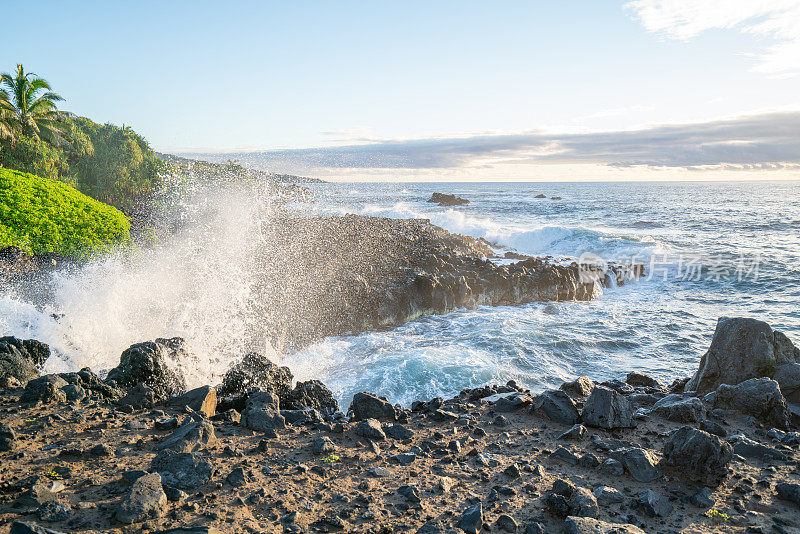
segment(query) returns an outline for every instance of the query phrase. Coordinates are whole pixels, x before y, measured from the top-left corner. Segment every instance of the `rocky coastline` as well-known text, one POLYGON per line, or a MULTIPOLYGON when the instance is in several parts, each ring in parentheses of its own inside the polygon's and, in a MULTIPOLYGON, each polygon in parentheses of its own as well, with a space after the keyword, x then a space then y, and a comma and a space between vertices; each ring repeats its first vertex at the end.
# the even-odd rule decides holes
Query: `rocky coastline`
POLYGON ((425 399, 404 408, 367 392, 357 394, 348 408, 339 407, 331 392, 319 381, 293 383, 290 370, 250 353, 227 372, 220 384, 187 390, 183 379, 168 362, 187 355, 179 337, 140 343, 128 348, 105 380, 88 370, 39 377, 39 367, 49 356, 49 347, 33 340, 0 338, 0 533, 107 532, 294 532, 543 533, 800 532, 800 379, 800 351, 785 335, 754 319, 720 318, 710 347, 694 375, 666 385, 644 374, 620 372, 620 378, 597 383, 584 376, 551 391, 529 392, 512 382, 463 391, 453 399, 425 399))
MULTIPOLYGON (((281 212, 264 227, 262 243, 252 256, 251 316, 258 317, 258 337, 266 336, 275 347, 298 348, 328 336, 351 334, 397 326, 425 315, 447 313, 456 309, 482 306, 518 305, 540 301, 589 301, 601 295, 604 287, 619 286, 637 279, 645 273, 643 264, 582 264, 571 259, 539 258, 507 251, 504 258, 516 260, 511 262, 500 261, 491 244, 485 240, 448 232, 424 219, 397 219, 351 215, 339 217, 300 217, 281 212)), ((0 286, 12 285, 22 292, 47 291, 43 281, 52 270, 79 266, 81 261, 52 255, 29 255, 15 247, 0 248, 0 286)))

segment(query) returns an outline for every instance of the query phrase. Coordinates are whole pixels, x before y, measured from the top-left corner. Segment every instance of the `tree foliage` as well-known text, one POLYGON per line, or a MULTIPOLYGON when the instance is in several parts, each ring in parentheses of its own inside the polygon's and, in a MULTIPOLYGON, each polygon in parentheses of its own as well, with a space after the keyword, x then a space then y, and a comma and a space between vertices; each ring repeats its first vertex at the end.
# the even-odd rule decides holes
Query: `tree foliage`
POLYGON ((89 253, 112 244, 125 242, 130 239, 130 224, 127 218, 117 209, 86 196, 67 184, 58 181, 8 169, 0 169, 0 246, 16 246, 33 253, 43 253, 54 252, 70 256, 77 256, 89 253))

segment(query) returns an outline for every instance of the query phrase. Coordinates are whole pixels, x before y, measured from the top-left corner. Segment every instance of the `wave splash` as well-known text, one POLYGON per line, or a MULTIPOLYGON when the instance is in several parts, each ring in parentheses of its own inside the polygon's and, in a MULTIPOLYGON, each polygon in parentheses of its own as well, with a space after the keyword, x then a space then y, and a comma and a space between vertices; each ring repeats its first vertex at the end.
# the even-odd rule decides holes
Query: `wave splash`
POLYGON ((179 230, 162 242, 146 249, 124 250, 74 269, 52 273, 43 295, 24 295, 17 291, 0 295, 0 331, 23 338, 34 338, 50 345, 54 355, 46 363, 45 372, 73 371, 87 366, 100 373, 117 365, 121 352, 132 344, 161 337, 183 336, 195 357, 191 361, 171 362, 183 371, 189 385, 211 383, 226 370, 232 361, 253 349, 275 358, 252 305, 251 292, 258 275, 252 260, 255 251, 262 243, 264 226, 272 223, 274 208, 269 192, 243 187, 195 187, 180 204, 179 230))
POLYGON ((608 229, 588 228, 581 226, 536 226, 510 225, 497 220, 474 215, 455 209, 428 211, 417 210, 411 203, 400 201, 390 207, 368 204, 339 210, 340 214, 356 212, 361 215, 401 218, 429 218, 432 223, 449 231, 485 239, 502 247, 533 255, 548 255, 577 257, 584 253, 592 253, 604 258, 615 260, 634 259, 638 261, 648 260, 653 254, 662 254, 668 249, 665 245, 652 237, 629 233, 621 233, 608 229))

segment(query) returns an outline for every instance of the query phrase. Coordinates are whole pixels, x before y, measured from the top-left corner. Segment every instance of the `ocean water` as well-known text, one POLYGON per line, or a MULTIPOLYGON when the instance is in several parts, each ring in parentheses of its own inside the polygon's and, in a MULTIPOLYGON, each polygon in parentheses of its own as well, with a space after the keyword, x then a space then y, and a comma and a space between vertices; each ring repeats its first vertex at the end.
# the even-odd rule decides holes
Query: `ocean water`
POLYGON ((718 316, 755 316, 800 343, 800 182, 761 182, 757 183, 349 183, 311 184, 316 201, 291 206, 300 215, 352 213, 388 217, 423 217, 453 232, 487 238, 501 254, 506 250, 571 259, 587 252, 609 260, 643 262, 649 275, 638 282, 608 290, 593 302, 536 303, 518 307, 487 307, 422 318, 393 329, 324 339, 295 353, 279 355, 257 334, 260 319, 253 311, 251 289, 261 269, 248 260, 264 238, 263 225, 277 223, 270 200, 261 191, 199 190, 181 199, 182 230, 155 246, 100 259, 79 269, 54 273, 34 299, 28 291, 0 291, 0 334, 44 340, 55 350, 45 369, 52 372, 89 366, 101 372, 115 366, 124 348, 138 341, 177 335, 186 338, 196 357, 190 362, 170 362, 183 369, 190 385, 216 382, 228 366, 246 350, 259 350, 290 367, 298 380, 318 379, 329 385, 345 408, 354 393, 369 390, 406 405, 414 400, 455 394, 464 388, 512 380, 537 391, 583 374, 602 381, 637 369, 665 381, 691 374, 710 342, 718 316), (465 207, 442 207, 426 202, 433 191, 455 193, 472 201, 465 207))
POLYGON ((643 280, 607 291, 594 302, 536 303, 518 307, 484 307, 424 318, 391 330, 323 340, 286 359, 300 378, 321 378, 345 401, 361 389, 376 392, 405 405, 416 399, 457 394, 463 388, 512 379, 537 391, 583 374, 598 380, 623 376, 630 370, 646 372, 666 382, 693 373, 710 342, 718 316, 747 316, 764 320, 800 344, 800 182, 718 183, 692 183, 502 183, 326 184, 314 186, 318 200, 311 210, 332 214, 352 213, 388 217, 422 217, 453 232, 484 238, 499 245, 498 250, 576 258, 587 252, 609 260, 644 262, 648 274, 643 280), (471 200, 468 206, 442 207, 425 202, 434 191, 453 193, 471 200))

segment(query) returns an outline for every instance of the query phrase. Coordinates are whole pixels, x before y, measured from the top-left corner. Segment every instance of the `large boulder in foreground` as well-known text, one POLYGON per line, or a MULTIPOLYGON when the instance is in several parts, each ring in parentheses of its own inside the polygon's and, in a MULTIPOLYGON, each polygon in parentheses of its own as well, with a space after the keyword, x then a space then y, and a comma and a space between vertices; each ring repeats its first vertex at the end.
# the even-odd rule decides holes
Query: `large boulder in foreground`
POLYGON ((783 429, 787 428, 791 419, 791 413, 784 397, 777 382, 768 378, 753 378, 735 385, 721 384, 718 389, 706 396, 705 400, 712 403, 715 407, 733 409, 754 417, 763 423, 783 429))
POLYGON ((154 393, 157 401, 162 401, 182 394, 186 391, 185 381, 180 372, 169 367, 166 361, 177 361, 188 357, 184 340, 178 337, 169 339, 162 339, 134 344, 122 353, 119 365, 110 371, 107 377, 107 382, 113 382, 125 389, 141 384, 148 386, 154 393))
POLYGON ((721 317, 718 321, 710 347, 701 359, 698 371, 685 386, 685 391, 690 391, 700 396, 715 390, 722 384, 735 385, 752 378, 773 377, 781 365, 800 363, 800 352, 783 333, 774 330, 765 322, 749 318, 735 318, 721 317))
POLYGON ((250 395, 246 402, 245 408, 241 415, 241 422, 242 426, 258 432, 264 432, 270 430, 284 429, 286 426, 285 418, 280 414, 280 403, 279 398, 273 390, 259 391, 250 395))
POLYGON ((258 353, 250 352, 241 361, 233 365, 225 374, 221 384, 217 389, 217 394, 223 397, 241 395, 253 390, 272 390, 282 399, 290 395, 293 376, 288 367, 280 367, 271 362, 268 358, 258 353))
POLYGON ((709 433, 688 426, 684 426, 672 433, 664 446, 663 453, 663 465, 681 477, 702 483, 711 483, 720 481, 727 474, 727 466, 733 456, 733 450, 730 444, 709 433))
POLYGON ((0 337, 0 380, 12 377, 23 383, 40 376, 37 368, 44 364, 50 354, 50 349, 47 345, 36 340, 23 340, 10 336, 0 337))

